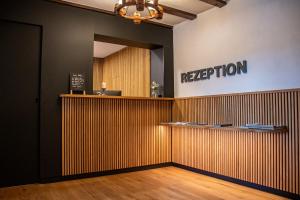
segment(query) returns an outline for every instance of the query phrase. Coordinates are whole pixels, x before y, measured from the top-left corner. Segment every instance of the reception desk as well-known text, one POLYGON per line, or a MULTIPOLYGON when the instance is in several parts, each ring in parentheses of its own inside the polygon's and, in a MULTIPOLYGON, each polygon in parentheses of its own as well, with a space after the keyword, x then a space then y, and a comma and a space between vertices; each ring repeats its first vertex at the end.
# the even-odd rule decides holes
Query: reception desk
POLYGON ((87 95, 61 95, 62 101, 62 172, 64 176, 152 165, 170 163, 182 167, 186 167, 203 173, 225 177, 229 180, 266 190, 279 193, 284 192, 300 195, 299 182, 300 170, 299 149, 300 139, 299 135, 300 121, 300 90, 285 90, 279 91, 185 98, 143 98, 111 97, 87 95), (223 123, 232 123, 235 128, 248 123, 255 123, 281 125, 288 126, 284 131, 247 131, 229 127, 213 129, 209 128, 167 126, 166 123, 174 121, 195 122, 205 122, 209 125, 223 123))
POLYGON ((82 174, 106 171, 152 165, 167 163, 171 162, 171 128, 160 126, 160 123, 170 121, 172 116, 171 114, 173 98, 151 98, 117 97, 90 95, 61 95, 62 101, 62 176, 82 174))

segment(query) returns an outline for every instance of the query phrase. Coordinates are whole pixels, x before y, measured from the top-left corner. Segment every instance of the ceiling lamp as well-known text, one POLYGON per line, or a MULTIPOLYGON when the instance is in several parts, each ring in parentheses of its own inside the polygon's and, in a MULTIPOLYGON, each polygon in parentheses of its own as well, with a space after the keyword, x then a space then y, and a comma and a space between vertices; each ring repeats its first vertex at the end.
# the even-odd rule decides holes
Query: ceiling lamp
POLYGON ((159 5, 158 4, 158 0, 119 0, 119 1, 115 6, 115 13, 125 18, 133 20, 135 24, 140 24, 142 20, 158 19, 162 19, 163 13, 163 8, 159 5))

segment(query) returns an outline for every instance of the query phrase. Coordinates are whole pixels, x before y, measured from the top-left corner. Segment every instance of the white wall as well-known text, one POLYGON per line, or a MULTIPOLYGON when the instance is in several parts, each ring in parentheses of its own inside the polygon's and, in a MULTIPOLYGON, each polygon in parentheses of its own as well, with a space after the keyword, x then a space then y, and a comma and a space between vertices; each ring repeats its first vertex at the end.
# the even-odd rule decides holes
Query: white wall
POLYGON ((300 88, 300 0, 231 0, 227 6, 221 9, 215 8, 198 15, 197 19, 193 21, 187 21, 178 25, 174 29, 175 97, 190 96, 196 96, 242 92, 272 90, 294 88, 300 88), (183 72, 225 64, 243 60, 248 60, 248 73, 231 77, 223 77, 219 78, 213 77, 209 80, 181 84, 180 75, 183 72))

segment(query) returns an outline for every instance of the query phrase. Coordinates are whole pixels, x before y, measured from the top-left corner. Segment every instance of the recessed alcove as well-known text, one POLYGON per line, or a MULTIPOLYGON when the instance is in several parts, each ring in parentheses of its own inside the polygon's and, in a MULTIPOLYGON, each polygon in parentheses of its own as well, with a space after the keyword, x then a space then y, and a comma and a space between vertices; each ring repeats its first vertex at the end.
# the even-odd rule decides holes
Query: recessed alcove
POLYGON ((120 39, 96 35, 94 43, 93 72, 93 91, 98 91, 102 89, 103 83, 108 91, 120 91, 119 95, 123 96, 144 97, 151 97, 151 84, 153 81, 157 82, 161 86, 160 95, 163 96, 164 74, 164 51, 162 46, 158 45, 145 44, 136 42, 127 41, 120 39))

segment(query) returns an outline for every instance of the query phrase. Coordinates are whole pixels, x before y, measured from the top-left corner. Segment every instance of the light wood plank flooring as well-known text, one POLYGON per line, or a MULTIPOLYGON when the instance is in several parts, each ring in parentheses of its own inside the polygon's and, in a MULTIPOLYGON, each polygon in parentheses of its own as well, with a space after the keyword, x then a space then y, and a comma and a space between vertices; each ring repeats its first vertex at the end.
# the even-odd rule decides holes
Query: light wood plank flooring
POLYGON ((195 199, 200 200, 204 199, 213 200, 229 199, 228 200, 240 199, 247 200, 284 199, 284 198, 224 181, 173 167, 162 168, 135 172, 92 178, 68 181, 46 184, 38 184, 19 186, 4 188, 0 188, 0 199, 3 200, 97 200, 115 199, 117 200, 132 199, 151 200, 155 199, 190 200, 195 199))

